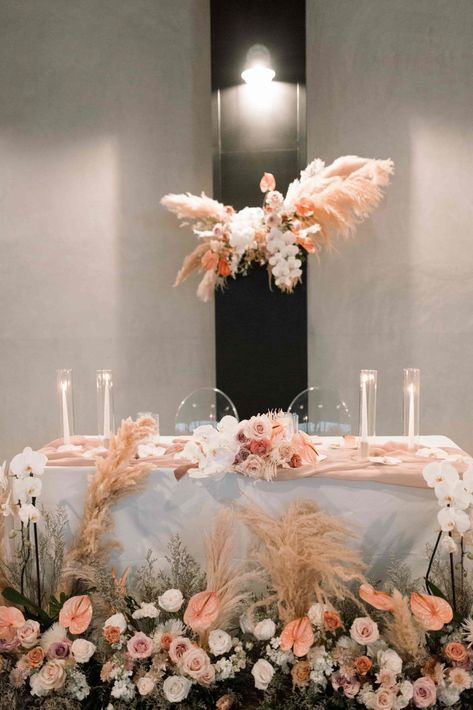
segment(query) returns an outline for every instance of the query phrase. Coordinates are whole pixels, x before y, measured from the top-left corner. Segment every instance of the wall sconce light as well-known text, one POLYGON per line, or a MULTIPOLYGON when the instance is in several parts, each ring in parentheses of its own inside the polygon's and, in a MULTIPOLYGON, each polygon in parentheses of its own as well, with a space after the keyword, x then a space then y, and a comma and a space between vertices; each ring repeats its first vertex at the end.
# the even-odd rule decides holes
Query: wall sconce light
POLYGON ((248 50, 245 69, 242 73, 241 76, 245 82, 252 86, 261 86, 270 84, 275 76, 275 72, 271 65, 271 58, 269 50, 263 45, 259 44, 255 44, 248 50))

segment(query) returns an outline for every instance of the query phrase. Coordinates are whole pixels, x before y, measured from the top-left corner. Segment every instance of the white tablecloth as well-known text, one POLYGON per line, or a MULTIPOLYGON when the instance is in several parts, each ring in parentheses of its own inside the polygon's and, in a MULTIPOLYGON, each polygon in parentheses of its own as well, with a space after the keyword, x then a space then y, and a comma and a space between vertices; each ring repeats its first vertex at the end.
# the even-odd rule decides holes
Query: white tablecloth
MULTIPOLYGON (((219 505, 250 500, 275 513, 282 510, 294 498, 308 498, 328 512, 340 515, 359 532, 362 552, 373 580, 381 578, 392 560, 402 560, 410 565, 415 575, 424 575, 426 564, 426 546, 434 541, 437 527, 436 516, 438 507, 432 490, 375 483, 334 480, 318 477, 276 482, 253 482, 241 475, 229 474, 221 481, 196 482, 187 476, 177 482, 171 470, 156 470, 151 473, 144 491, 125 498, 114 510, 117 535, 124 549, 114 555, 118 569, 139 565, 150 548, 160 556, 165 554, 166 545, 171 535, 178 533, 192 554, 202 560, 205 531, 210 527, 219 505)), ((44 474, 41 504, 47 507, 62 505, 68 510, 70 536, 76 531, 82 512, 88 477, 94 470, 90 468, 71 468, 49 467, 44 474)), ((420 441, 426 445, 455 447, 454 443, 445 436, 424 436, 420 441)), ((243 555, 246 543, 245 532, 241 530, 239 555, 243 555)), ((382 443, 397 437, 377 437, 377 442, 382 443)), ((337 439, 325 438, 324 445, 337 439)))

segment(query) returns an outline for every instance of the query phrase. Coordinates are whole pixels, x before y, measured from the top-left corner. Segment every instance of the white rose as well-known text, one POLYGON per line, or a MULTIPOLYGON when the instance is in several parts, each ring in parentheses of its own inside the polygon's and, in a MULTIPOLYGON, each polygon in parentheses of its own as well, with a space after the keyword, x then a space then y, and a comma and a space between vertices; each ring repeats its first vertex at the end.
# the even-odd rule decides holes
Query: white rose
POLYGON ((218 656, 226 653, 231 650, 232 646, 232 640, 230 635, 222 629, 217 629, 210 632, 208 641, 210 650, 213 655, 218 656))
POLYGON ((104 624, 104 627, 110 626, 117 627, 121 633, 124 633, 127 627, 127 623, 125 618, 122 613, 116 613, 107 619, 104 624))
POLYGON ((369 617, 357 617, 354 621, 350 629, 350 637, 356 642, 361 645, 369 645, 375 642, 379 639, 379 633, 377 624, 369 617))
POLYGON ((378 653, 378 662, 381 668, 388 670, 396 675, 401 673, 402 669, 402 660, 398 654, 392 649, 388 649, 378 653))
POLYGON ((153 619, 159 617, 159 611, 153 603, 146 603, 142 602, 139 609, 135 610, 132 615, 133 619, 137 620, 145 618, 149 618, 153 619))
POLYGON ((180 590, 176 589, 169 589, 161 595, 158 599, 159 606, 164 610, 168 612, 177 612, 181 607, 183 603, 183 596, 180 590))
POLYGON ((264 619, 256 624, 254 631, 254 635, 257 639, 261 641, 265 641, 271 639, 275 635, 276 631, 276 626, 273 620, 269 619, 264 619))
POLYGON ((183 701, 187 696, 191 687, 191 681, 185 677, 173 675, 166 678, 163 684, 163 691, 167 700, 171 703, 177 703, 183 701))
POLYGON ((24 625, 20 627, 17 631, 17 637, 24 649, 30 649, 37 644, 40 633, 40 626, 38 622, 33 620, 27 620, 24 625))
POLYGON ((142 676, 137 682, 137 687, 138 691, 141 696, 145 696, 151 693, 155 687, 155 683, 150 676, 142 676))
POLYGON ((310 608, 308 612, 308 616, 311 622, 315 626, 322 626, 323 622, 323 616, 325 609, 325 605, 318 603, 314 603, 310 608))
POLYGON ((260 690, 266 690, 270 683, 274 674, 274 668, 269 662, 264 659, 259 659, 252 668, 251 672, 254 678, 255 687, 260 690))
POLYGON ((96 649, 95 645, 89 641, 85 639, 77 639, 72 642, 71 651, 72 655, 77 663, 87 663, 93 655, 96 649))

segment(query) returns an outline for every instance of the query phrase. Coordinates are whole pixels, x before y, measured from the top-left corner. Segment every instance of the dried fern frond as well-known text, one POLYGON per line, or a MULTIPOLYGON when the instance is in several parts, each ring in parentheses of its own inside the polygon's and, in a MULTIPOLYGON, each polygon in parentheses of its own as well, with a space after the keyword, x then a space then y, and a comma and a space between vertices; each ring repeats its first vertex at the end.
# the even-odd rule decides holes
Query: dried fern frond
POLYGON ((238 618, 242 605, 249 600, 251 595, 250 586, 261 578, 261 574, 246 570, 245 566, 236 561, 235 536, 235 514, 229 509, 222 507, 217 516, 211 533, 206 536, 206 586, 208 591, 216 592, 220 602, 220 609, 219 614, 209 630, 213 628, 232 628, 238 618))
POLYGON ((414 618, 410 610, 408 598, 402 595, 398 590, 394 590, 392 596, 394 606, 391 617, 386 621, 384 638, 401 656, 405 661, 421 661, 425 655, 425 633, 414 618))
POLYGON ((256 505, 242 506, 238 515, 260 541, 253 553, 254 559, 270 580, 270 596, 266 597, 267 602, 277 601, 279 616, 283 622, 304 616, 314 601, 322 603, 334 603, 347 599, 358 601, 349 588, 353 581, 363 581, 363 565, 359 553, 348 545, 353 536, 340 520, 319 510, 315 504, 308 501, 296 500, 291 503, 286 511, 279 518, 273 517, 256 505))
POLYGON ((78 533, 65 559, 63 579, 90 579, 94 563, 105 564, 112 550, 120 544, 114 539, 106 539, 106 535, 113 529, 112 507, 122 498, 131 493, 136 493, 143 485, 154 465, 135 460, 138 444, 153 432, 155 421, 150 418, 143 418, 136 422, 129 419, 123 421, 117 435, 111 438, 109 450, 105 458, 96 460, 96 471, 89 481, 84 511, 78 533))

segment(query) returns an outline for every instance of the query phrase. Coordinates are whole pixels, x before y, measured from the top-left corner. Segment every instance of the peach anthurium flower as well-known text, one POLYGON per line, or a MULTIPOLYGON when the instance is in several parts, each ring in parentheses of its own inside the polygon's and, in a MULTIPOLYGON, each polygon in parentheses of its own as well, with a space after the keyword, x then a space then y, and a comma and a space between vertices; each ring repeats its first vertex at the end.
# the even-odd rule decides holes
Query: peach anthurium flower
POLYGON ((318 461, 317 452, 309 436, 305 432, 299 431, 292 437, 291 446, 295 453, 299 455, 302 462, 307 464, 311 464, 315 465, 318 461))
POLYGON ((316 247, 313 241, 310 237, 300 235, 296 235, 296 243, 304 248, 308 253, 312 254, 317 251, 316 247))
POLYGON ((311 623, 309 618, 306 616, 290 622, 286 625, 281 634, 280 641, 280 648, 284 651, 288 651, 292 649, 295 656, 300 657, 306 655, 314 642, 314 636, 311 623))
POLYGON ((276 186, 276 182, 274 176, 270 173, 265 172, 260 182, 260 188, 263 193, 269 192, 274 190, 276 186))
POLYGON ((201 259, 202 267, 206 270, 214 270, 217 266, 219 262, 219 255, 210 249, 208 249, 204 254, 201 259))
POLYGON ((388 593, 375 590, 373 586, 369 584, 362 584, 359 589, 359 595, 361 599, 375 608, 382 611, 393 611, 393 604, 392 597, 388 593))
POLYGON ((185 623, 195 632, 201 632, 207 630, 210 626, 217 618, 220 611, 220 602, 215 592, 205 591, 196 594, 190 599, 183 618, 185 623))
POLYGON ((15 629, 22 627, 25 623, 25 619, 21 611, 14 607, 0 606, 0 638, 9 638, 15 629))
POLYGON ((424 629, 434 631, 441 630, 445 624, 449 623, 453 617, 453 612, 449 603, 440 597, 412 592, 410 601, 411 609, 414 616, 424 629))
POLYGON ((65 602, 59 613, 59 622, 64 628, 68 628, 71 634, 82 634, 88 627, 92 618, 92 604, 88 595, 81 595, 72 597, 65 602))

